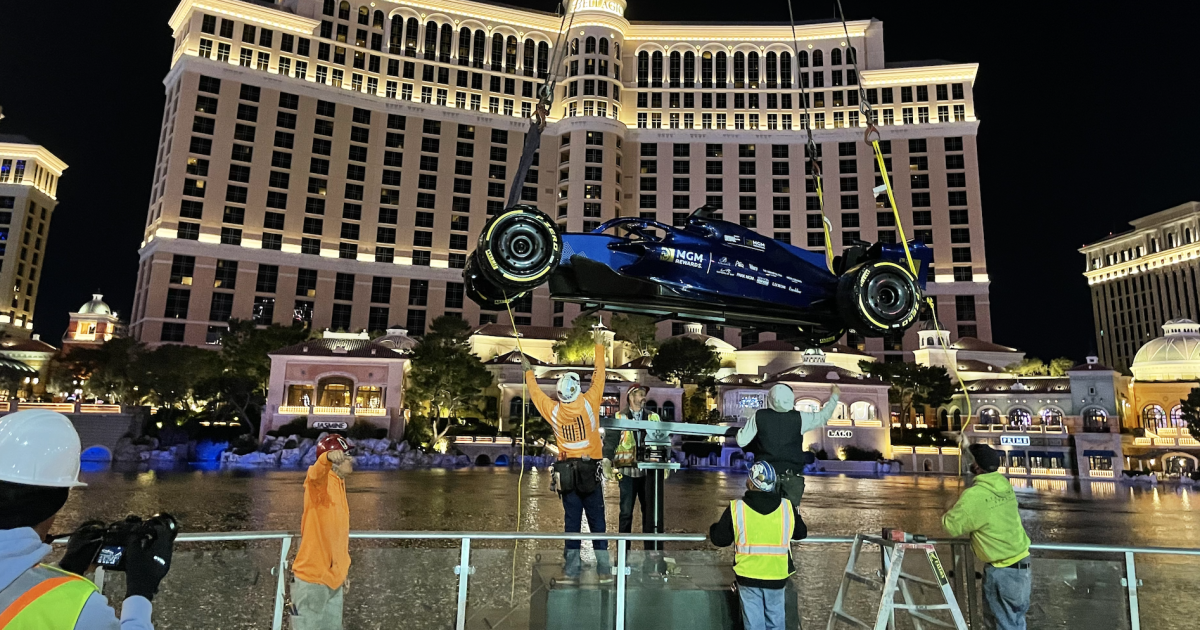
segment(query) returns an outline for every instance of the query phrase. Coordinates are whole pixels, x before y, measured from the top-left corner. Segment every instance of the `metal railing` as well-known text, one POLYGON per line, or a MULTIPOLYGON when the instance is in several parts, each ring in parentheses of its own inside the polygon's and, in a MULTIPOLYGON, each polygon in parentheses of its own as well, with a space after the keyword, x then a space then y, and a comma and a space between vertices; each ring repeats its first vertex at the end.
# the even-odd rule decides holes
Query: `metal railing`
MULTIPOLYGON (((626 542, 647 541, 681 543, 704 543, 708 537, 702 534, 654 534, 499 532, 384 531, 356 531, 349 534, 351 539, 361 540, 458 541, 458 562, 452 569, 457 577, 455 628, 465 630, 467 623, 467 597, 474 569, 472 565, 472 541, 592 541, 603 540, 616 541, 615 584, 615 629, 626 629, 627 579, 631 572, 626 542)), ((1068 543, 1038 543, 1031 545, 1035 576, 1039 561, 1050 562, 1055 560, 1041 556, 1067 553, 1120 556, 1123 567, 1121 582, 1126 602, 1130 630, 1141 630, 1139 588, 1142 584, 1138 577, 1135 561, 1137 555, 1200 558, 1200 548, 1141 547, 1068 543)), ((176 540, 180 543, 212 543, 280 540, 278 563, 270 571, 276 578, 272 619, 272 630, 282 630, 284 617, 288 561, 293 541, 300 534, 290 531, 254 531, 225 533, 183 533, 176 540)), ((959 603, 973 627, 981 627, 982 613, 975 573, 976 560, 966 539, 933 540, 929 543, 949 547, 951 554, 947 563, 959 603)), ((793 543, 800 548, 828 545, 851 545, 855 538, 846 536, 813 536, 793 543)), ((105 576, 103 569, 98 569, 95 578, 96 585, 103 589, 105 576)), ((65 543, 66 538, 57 540, 56 544, 65 543)), ((802 550, 797 557, 804 558, 802 550)))

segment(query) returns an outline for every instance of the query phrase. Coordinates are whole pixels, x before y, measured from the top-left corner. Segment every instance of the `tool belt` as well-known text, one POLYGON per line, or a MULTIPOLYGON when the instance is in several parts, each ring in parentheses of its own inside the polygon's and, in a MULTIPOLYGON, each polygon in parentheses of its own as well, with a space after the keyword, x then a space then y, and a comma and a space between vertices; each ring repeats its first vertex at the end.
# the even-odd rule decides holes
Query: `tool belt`
POLYGON ((589 495, 599 487, 602 472, 599 460, 574 458, 557 462, 553 465, 552 486, 561 496, 573 492, 582 495, 589 495))

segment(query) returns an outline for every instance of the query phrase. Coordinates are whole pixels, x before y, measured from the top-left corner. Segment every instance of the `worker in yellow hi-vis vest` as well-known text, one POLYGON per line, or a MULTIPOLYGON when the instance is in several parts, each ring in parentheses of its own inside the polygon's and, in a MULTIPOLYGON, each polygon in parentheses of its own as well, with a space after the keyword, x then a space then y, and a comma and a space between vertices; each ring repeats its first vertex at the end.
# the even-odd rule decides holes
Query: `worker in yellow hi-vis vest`
POLYGON ((789 501, 776 492, 777 477, 775 469, 766 461, 753 463, 746 485, 748 489, 742 499, 732 501, 718 522, 710 526, 710 538, 714 545, 721 547, 735 545, 735 572, 742 609, 743 625, 746 630, 784 630, 786 611, 784 592, 787 580, 796 570, 790 552, 790 541, 807 537, 807 528, 789 501))

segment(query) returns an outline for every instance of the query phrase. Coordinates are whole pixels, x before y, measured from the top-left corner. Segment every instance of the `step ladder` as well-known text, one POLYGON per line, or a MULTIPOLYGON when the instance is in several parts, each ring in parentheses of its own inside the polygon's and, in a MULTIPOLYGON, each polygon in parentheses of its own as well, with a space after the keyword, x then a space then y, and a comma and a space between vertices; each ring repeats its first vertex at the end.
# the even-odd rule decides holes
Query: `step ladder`
POLYGON ((826 630, 834 630, 841 624, 865 630, 894 630, 897 612, 908 613, 916 630, 925 630, 928 626, 969 630, 943 567, 933 544, 922 542, 899 542, 881 537, 858 534, 855 539, 826 630), (881 593, 877 615, 873 624, 861 620, 845 612, 844 605, 852 583, 864 585, 881 593), (864 544, 880 545, 884 571, 876 572, 874 577, 856 573, 859 556, 864 544), (925 554, 935 580, 930 580, 905 572, 903 566, 907 554, 925 554), (913 599, 909 584, 918 584, 930 587, 941 594, 943 603, 917 604, 913 599), (926 613, 941 610, 950 612, 953 624, 939 619, 926 613), (904 602, 896 602, 897 589, 904 602), (878 579, 880 573, 884 573, 882 580, 878 579))

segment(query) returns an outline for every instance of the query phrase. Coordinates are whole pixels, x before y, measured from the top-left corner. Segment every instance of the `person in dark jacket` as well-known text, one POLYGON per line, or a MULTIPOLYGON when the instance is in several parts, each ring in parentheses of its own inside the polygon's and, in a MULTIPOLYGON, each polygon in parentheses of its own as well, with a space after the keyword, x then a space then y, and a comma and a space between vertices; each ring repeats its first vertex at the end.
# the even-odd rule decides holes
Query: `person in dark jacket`
POLYGON ((777 477, 774 468, 764 460, 753 463, 747 482, 747 491, 742 499, 732 501, 719 520, 710 527, 710 540, 718 547, 735 546, 735 572, 742 609, 743 625, 746 630, 782 630, 785 626, 786 609, 784 591, 788 578, 796 571, 790 552, 790 540, 803 540, 807 535, 807 528, 788 500, 776 492, 777 477), (789 540, 783 539, 783 531, 791 531, 789 540))
POLYGON ((804 466, 812 461, 812 456, 804 451, 804 434, 825 424, 834 415, 840 395, 840 388, 834 383, 829 401, 817 412, 803 412, 795 410, 795 394, 787 384, 779 383, 770 388, 768 392, 767 408, 757 410, 754 415, 738 433, 736 438, 738 445, 746 451, 755 454, 757 460, 769 462, 779 474, 778 487, 783 497, 790 500, 794 508, 798 511, 805 484, 803 473, 804 466))
MULTIPOLYGON (((612 463, 605 472, 607 479, 618 481, 620 493, 619 533, 631 533, 635 503, 639 503, 642 511, 642 533, 651 533, 653 526, 653 516, 647 505, 647 471, 638 468, 638 454, 644 440, 644 433, 640 431, 626 431, 608 430, 605 435, 603 446, 603 461, 612 463)), ((644 404, 649 388, 636 382, 627 392, 627 406, 616 413, 618 419, 633 420, 660 421, 658 414, 645 408, 644 404)), ((644 546, 645 550, 662 549, 652 541, 645 541, 644 546)))

